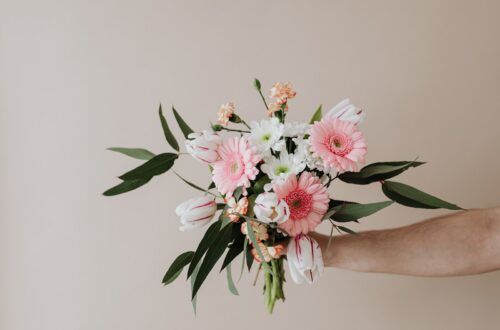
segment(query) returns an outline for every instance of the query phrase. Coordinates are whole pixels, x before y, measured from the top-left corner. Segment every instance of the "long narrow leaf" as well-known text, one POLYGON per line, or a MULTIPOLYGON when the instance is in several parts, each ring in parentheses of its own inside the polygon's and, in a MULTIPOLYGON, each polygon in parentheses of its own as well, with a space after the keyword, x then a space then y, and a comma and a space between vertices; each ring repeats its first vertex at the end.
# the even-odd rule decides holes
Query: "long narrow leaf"
POLYGON ((115 147, 111 147, 113 148, 108 148, 108 150, 120 153, 128 156, 134 158, 144 160, 148 160, 154 157, 156 155, 155 154, 145 149, 141 148, 129 148, 115 147))
POLYGON ((150 181, 150 177, 146 179, 137 179, 128 181, 124 181, 117 185, 107 190, 102 194, 105 196, 113 196, 128 192, 136 189, 144 185, 150 181))
POLYGON ((380 181, 389 179, 396 176, 413 167, 417 167, 426 163, 422 162, 414 161, 398 161, 396 162, 381 162, 370 164, 364 167, 358 172, 346 172, 339 175, 339 179, 343 181, 348 183, 364 185, 380 181))
POLYGON ((195 252, 191 251, 187 251, 178 256, 171 265, 164 276, 162 282, 165 286, 173 282, 180 274, 185 266, 189 264, 195 252))
POLYGON ((189 278, 192 274, 199 262, 202 258, 205 253, 216 239, 220 229, 221 225, 221 221, 217 221, 211 224, 207 230, 204 235, 197 248, 188 269, 187 277, 189 278))
POLYGON ((177 151, 179 151, 179 145, 175 137, 171 131, 165 118, 163 114, 162 107, 160 103, 159 110, 159 115, 165 137, 170 146, 177 151))
POLYGON ((206 254, 201 265, 198 273, 195 280, 192 293, 192 298, 194 298, 198 291, 210 272, 224 252, 228 244, 231 240, 232 236, 233 228, 234 223, 225 227, 220 233, 215 242, 211 245, 206 254))
POLYGON ((452 204, 436 197, 426 193, 408 185, 402 183, 391 181, 383 181, 382 187, 384 194, 391 199, 400 204, 411 207, 434 209, 439 208, 443 208, 453 210, 461 210, 462 208, 454 204, 452 204))
POLYGON ((371 215, 380 210, 387 207, 393 203, 392 201, 385 201, 381 202, 365 204, 347 204, 336 206, 333 210, 333 214, 329 217, 333 220, 339 222, 347 222, 354 221, 367 216, 371 215))
POLYGON ((227 278, 228 288, 230 292, 234 295, 238 296, 239 294, 232 277, 231 264, 228 264, 226 268, 227 278))
POLYGON ((194 132, 183 119, 173 106, 172 109, 174 116, 185 138, 187 139, 189 135, 190 134, 194 132))
POLYGON ((221 271, 226 267, 242 252, 244 247, 245 237, 243 234, 239 233, 236 237, 234 241, 230 246, 227 253, 222 265, 221 270, 221 271))
POLYGON ((173 165, 178 156, 177 154, 169 153, 164 153, 158 155, 136 168, 120 176, 120 179, 128 181, 138 179, 148 179, 154 176, 159 175, 169 170, 173 165))
POLYGON ((185 179, 176 172, 174 170, 174 174, 187 184, 193 188, 203 192, 207 192, 208 191, 196 185, 185 179))

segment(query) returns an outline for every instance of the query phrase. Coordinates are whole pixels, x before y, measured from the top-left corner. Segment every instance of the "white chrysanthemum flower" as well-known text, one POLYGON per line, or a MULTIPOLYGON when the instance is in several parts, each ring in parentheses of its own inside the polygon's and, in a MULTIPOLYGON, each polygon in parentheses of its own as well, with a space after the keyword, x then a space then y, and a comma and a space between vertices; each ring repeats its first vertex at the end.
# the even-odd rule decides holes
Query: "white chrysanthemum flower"
POLYGON ((284 126, 284 131, 283 136, 288 137, 295 137, 307 135, 309 131, 311 126, 312 125, 305 123, 301 123, 293 122, 291 123, 285 123, 284 126))
POLYGON ((283 135, 283 131, 284 127, 282 123, 279 122, 278 118, 273 117, 269 119, 263 120, 259 122, 254 121, 249 124, 251 131, 249 138, 250 143, 254 146, 259 154, 264 155, 269 155, 271 151, 280 140, 283 135))
MULTIPOLYGON (((279 158, 271 156, 264 158, 265 163, 261 165, 262 172, 266 173, 271 180, 271 185, 275 183, 283 182, 291 175, 297 175, 305 169, 306 164, 304 158, 299 155, 295 154, 289 154, 285 149, 280 152, 279 158)), ((269 186, 265 188, 268 188, 265 190, 269 190, 269 186)))
POLYGON ((293 139, 294 144, 295 142, 296 148, 295 153, 295 157, 302 160, 307 166, 311 170, 316 169, 325 173, 330 173, 332 170, 332 168, 324 164, 323 160, 315 157, 313 155, 310 148, 311 147, 310 143, 308 139, 304 139, 304 137, 298 137, 293 139))

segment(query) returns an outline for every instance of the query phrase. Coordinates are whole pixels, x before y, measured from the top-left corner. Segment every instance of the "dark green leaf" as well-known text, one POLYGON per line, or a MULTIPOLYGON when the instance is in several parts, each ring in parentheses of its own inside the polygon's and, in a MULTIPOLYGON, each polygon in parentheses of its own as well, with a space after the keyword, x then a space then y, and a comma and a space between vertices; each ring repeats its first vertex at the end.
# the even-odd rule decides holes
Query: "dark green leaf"
POLYGON ((111 147, 113 148, 108 148, 108 150, 113 151, 124 154, 133 158, 145 160, 149 160, 155 156, 155 154, 145 149, 139 148, 131 148, 111 147))
POLYGON ((361 184, 363 185, 371 183, 389 179, 398 175, 412 167, 417 167, 426 163, 422 162, 414 161, 400 161, 398 162, 380 162, 371 164, 364 167, 358 172, 346 172, 339 175, 339 179, 345 182, 355 184, 361 184))
POLYGON ((254 80, 254 86, 259 92, 261 89, 261 83, 256 77, 254 80))
POLYGON ((138 179, 149 179, 154 176, 159 175, 169 170, 173 165, 178 156, 177 154, 169 153, 164 153, 158 155, 136 168, 120 176, 120 179, 128 181, 138 179))
POLYGON ((221 221, 216 221, 209 226, 198 246, 193 257, 188 270, 187 276, 190 277, 195 269, 197 265, 202 258, 205 253, 216 239, 220 229, 221 225, 221 221))
POLYGON ((270 179, 267 175, 265 175, 263 176, 255 182, 252 188, 252 189, 255 194, 259 194, 263 192, 264 192, 264 186, 269 183, 270 183, 271 180, 270 179))
POLYGON ((174 174, 187 184, 193 188, 203 192, 207 192, 208 191, 192 183, 185 179, 176 172, 174 170, 174 174))
POLYGON ((359 235, 358 233, 346 227, 342 226, 337 226, 338 229, 349 234, 355 235, 359 235))
POLYGON ((150 177, 146 179, 137 179, 128 181, 124 181, 117 185, 107 190, 102 194, 105 196, 113 196, 127 192, 138 188, 144 185, 150 181, 150 177))
POLYGON ((192 251, 188 251, 178 256, 171 265, 163 278, 162 282, 165 286, 173 282, 180 274, 185 266, 189 264, 194 254, 194 252, 192 251))
POLYGON ((411 207, 432 209, 443 208, 453 210, 461 210, 462 208, 421 191, 415 188, 402 183, 390 181, 383 181, 382 188, 385 195, 394 201, 400 204, 411 207))
POLYGON ((239 295, 239 294, 233 280, 232 275, 231 268, 231 264, 229 264, 226 269, 227 274, 227 278, 228 288, 231 293, 237 296, 239 295))
POLYGON ((254 261, 253 255, 251 253, 251 248, 250 244, 247 244, 247 246, 245 250, 246 263, 248 270, 249 271, 250 271, 254 261))
POLYGON ((310 120, 309 124, 314 124, 316 122, 321 120, 322 118, 322 105, 320 105, 315 112, 310 120))
POLYGON ((209 185, 207 190, 211 190, 211 189, 215 188, 215 183, 213 182, 211 182, 210 185, 209 185))
POLYGON ((194 298, 207 276, 224 252, 232 238, 232 228, 234 224, 231 224, 222 229, 217 238, 214 242, 209 248, 205 256, 201 265, 195 281, 193 287, 192 298, 194 298))
MULTIPOLYGON (((239 233, 236 237, 234 241, 229 247, 228 251, 222 265, 221 270, 221 271, 233 261, 243 250, 244 245, 245 237, 243 234, 239 233)), ((234 226, 237 227, 239 226, 234 226)))
POLYGON ((384 201, 382 202, 373 203, 365 204, 345 204, 337 206, 333 209, 333 214, 331 215, 331 219, 338 222, 347 222, 354 221, 372 214, 392 204, 392 201, 384 201))
POLYGON ((354 202, 349 201, 345 201, 341 200, 330 199, 329 205, 329 209, 331 209, 337 206, 345 204, 359 204, 354 202))
POLYGON ((165 137, 170 146, 177 151, 179 151, 179 147, 178 143, 170 129, 166 120, 163 114, 162 107, 160 103, 159 110, 159 114, 161 122, 165 137))
POLYGON ((172 108, 172 112, 173 110, 174 115, 179 127, 181 130, 186 139, 188 138, 188 135, 194 132, 183 119, 173 106, 172 108))

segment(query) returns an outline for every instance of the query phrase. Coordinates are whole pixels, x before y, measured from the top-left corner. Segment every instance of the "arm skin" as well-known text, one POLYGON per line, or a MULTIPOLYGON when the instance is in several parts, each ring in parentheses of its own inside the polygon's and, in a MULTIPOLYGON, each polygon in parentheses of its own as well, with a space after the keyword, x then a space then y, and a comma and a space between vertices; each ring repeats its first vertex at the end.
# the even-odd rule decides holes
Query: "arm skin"
POLYGON ((492 271, 500 270, 500 208, 482 209, 464 211, 428 220, 408 226, 393 229, 363 232, 359 235, 343 235, 333 237, 329 249, 327 250, 329 236, 316 233, 310 235, 317 240, 321 247, 325 266, 340 268, 362 272, 369 272, 419 276, 456 276, 478 274, 492 271))

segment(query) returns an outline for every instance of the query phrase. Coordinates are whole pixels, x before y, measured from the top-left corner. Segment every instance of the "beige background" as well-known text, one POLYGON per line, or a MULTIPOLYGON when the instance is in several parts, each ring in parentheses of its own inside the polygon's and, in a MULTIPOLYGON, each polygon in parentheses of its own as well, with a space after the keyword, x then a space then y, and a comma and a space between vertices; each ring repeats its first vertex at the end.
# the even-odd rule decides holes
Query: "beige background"
MULTIPOLYGON (((287 304, 278 306, 274 317, 266 315, 259 287, 250 287, 254 274, 244 276, 238 286, 242 297, 233 297, 227 290, 224 276, 211 275, 200 293, 198 318, 193 317, 189 300, 189 284, 181 280, 166 289, 159 284, 165 269, 178 253, 194 248, 203 231, 180 234, 173 207, 197 193, 172 175, 160 176, 138 191, 114 198, 103 198, 101 192, 118 182, 115 177, 139 162, 104 150, 110 146, 143 146, 155 152, 167 151, 156 112, 158 103, 175 104, 193 128, 205 128, 221 103, 234 100, 245 119, 258 119, 265 113, 251 83, 258 76, 267 90, 275 80, 292 80, 299 96, 291 103, 290 118, 305 121, 320 102, 327 108, 347 96, 369 112, 363 128, 370 147, 368 161, 412 159, 417 156, 430 163, 406 174, 399 179, 468 208, 500 205, 500 164, 498 123, 500 119, 500 1, 217 1, 0 1, 0 217, 0 326, 1 330, 54 329, 254 329, 258 328, 325 329, 498 329, 500 320, 500 273, 463 278, 431 279, 364 274, 328 269, 317 286, 286 285, 287 304)), ((393 207, 352 227, 358 230, 404 225, 442 212, 393 207)), ((366 202, 384 199, 377 186, 361 187, 335 185, 332 195, 366 202)), ((187 158, 177 164, 178 171, 201 185, 209 181, 205 168, 187 158)))

